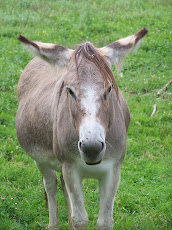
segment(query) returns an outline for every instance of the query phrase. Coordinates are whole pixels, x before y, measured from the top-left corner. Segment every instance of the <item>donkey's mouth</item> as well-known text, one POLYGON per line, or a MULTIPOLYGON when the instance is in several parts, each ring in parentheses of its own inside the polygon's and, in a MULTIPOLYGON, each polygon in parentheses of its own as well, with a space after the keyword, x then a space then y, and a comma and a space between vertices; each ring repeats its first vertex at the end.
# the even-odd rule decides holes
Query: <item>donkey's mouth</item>
POLYGON ((95 163, 88 163, 86 162, 87 165, 96 165, 101 163, 101 160, 95 163))

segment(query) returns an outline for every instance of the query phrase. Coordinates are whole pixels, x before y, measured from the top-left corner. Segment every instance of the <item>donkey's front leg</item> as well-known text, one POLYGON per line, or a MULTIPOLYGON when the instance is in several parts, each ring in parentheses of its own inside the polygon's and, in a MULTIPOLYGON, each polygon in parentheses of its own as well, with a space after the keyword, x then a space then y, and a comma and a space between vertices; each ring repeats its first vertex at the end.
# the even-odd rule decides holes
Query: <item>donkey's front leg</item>
POLYGON ((67 207, 68 218, 69 226, 69 230, 73 230, 71 219, 71 207, 68 194, 66 188, 65 182, 64 181, 62 173, 60 178, 62 186, 63 192, 65 199, 67 207))
POLYGON ((118 165, 113 168, 109 169, 109 170, 106 174, 100 181, 100 204, 99 217, 97 222, 98 230, 113 230, 113 212, 114 200, 119 183, 120 179, 120 170, 121 164, 120 166, 118 165))
POLYGON ((57 179, 56 172, 46 167, 44 166, 46 165, 39 164, 37 161, 36 163, 38 168, 42 174, 43 175, 43 179, 45 190, 47 194, 48 199, 49 215, 49 224, 48 228, 51 230, 59 229, 58 228, 59 224, 57 212, 57 196, 56 198, 57 192, 57 179))
POLYGON ((88 216, 84 206, 83 194, 82 189, 82 179, 78 172, 76 165, 75 165, 68 163, 64 163, 62 168, 63 176, 66 187, 66 188, 68 195, 71 208, 71 215, 72 225, 74 229, 75 230, 85 230, 87 226, 88 222, 88 216))

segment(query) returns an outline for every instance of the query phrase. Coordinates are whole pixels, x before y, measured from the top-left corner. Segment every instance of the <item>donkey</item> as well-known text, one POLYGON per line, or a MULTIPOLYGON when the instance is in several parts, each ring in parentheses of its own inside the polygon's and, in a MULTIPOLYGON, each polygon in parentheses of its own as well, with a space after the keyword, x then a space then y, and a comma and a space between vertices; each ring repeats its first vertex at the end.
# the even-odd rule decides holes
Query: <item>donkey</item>
POLYGON ((57 213, 57 202, 56 198, 57 186, 57 181, 56 172, 60 172, 63 190, 67 205, 69 224, 69 229, 82 230, 87 228, 88 220, 88 216, 84 206, 82 187, 82 180, 85 178, 94 178, 99 180, 100 190, 100 208, 97 226, 99 230, 109 230, 113 229, 113 212, 114 200, 120 179, 120 168, 125 156, 126 146, 126 138, 130 120, 130 116, 127 104, 125 99, 118 87, 111 69, 111 64, 115 65, 117 71, 121 66, 124 59, 129 52, 135 49, 148 32, 145 27, 137 33, 131 36, 118 40, 107 46, 102 48, 95 48, 92 43, 86 42, 80 45, 74 50, 65 47, 47 43, 33 42, 21 35, 17 38, 29 51, 35 55, 34 59, 27 65, 20 78, 18 85, 18 94, 19 106, 16 121, 17 137, 21 146, 28 155, 34 159, 38 168, 42 174, 45 190, 47 194, 49 211, 49 229, 58 229, 59 225, 57 213))

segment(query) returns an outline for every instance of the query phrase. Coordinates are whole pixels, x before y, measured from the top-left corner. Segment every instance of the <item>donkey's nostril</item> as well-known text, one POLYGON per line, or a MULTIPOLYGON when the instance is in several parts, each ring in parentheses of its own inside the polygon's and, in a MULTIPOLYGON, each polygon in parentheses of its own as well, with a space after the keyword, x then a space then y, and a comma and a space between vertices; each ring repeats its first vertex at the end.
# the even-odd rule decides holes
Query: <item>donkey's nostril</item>
POLYGON ((81 145, 82 145, 81 141, 79 141, 79 147, 81 150, 81 145))
POLYGON ((101 142, 102 146, 102 151, 104 148, 104 142, 101 142))

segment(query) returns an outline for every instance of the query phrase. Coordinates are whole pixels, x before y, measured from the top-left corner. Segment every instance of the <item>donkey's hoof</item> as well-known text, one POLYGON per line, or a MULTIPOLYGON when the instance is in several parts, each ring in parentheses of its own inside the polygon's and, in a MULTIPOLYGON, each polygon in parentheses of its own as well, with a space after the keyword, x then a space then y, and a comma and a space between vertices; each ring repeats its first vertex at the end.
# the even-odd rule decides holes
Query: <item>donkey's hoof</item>
POLYGON ((88 223, 88 217, 86 214, 85 218, 79 219, 73 217, 72 220, 72 225, 74 229, 75 230, 86 230, 88 223))
POLYGON ((100 220, 100 218, 97 222, 97 229, 100 230, 113 230, 113 220, 100 220))

